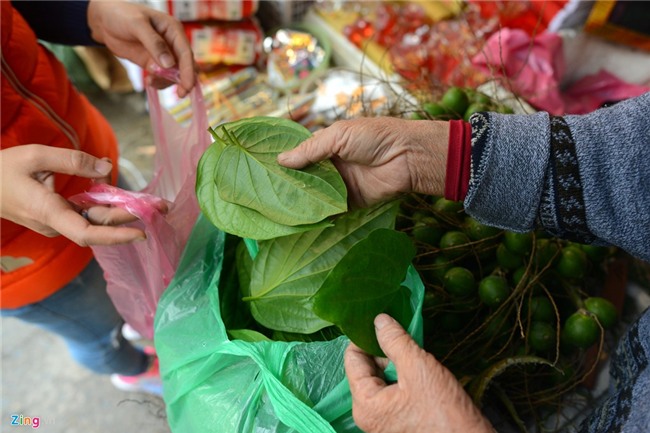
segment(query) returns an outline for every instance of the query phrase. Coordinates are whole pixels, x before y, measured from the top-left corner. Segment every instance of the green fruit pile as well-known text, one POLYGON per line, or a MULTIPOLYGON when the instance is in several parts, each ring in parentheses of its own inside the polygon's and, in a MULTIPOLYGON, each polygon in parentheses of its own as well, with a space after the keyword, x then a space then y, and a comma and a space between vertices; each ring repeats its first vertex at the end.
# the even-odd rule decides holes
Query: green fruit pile
POLYGON ((471 88, 450 87, 442 96, 439 100, 433 100, 424 102, 420 111, 413 113, 412 118, 417 119, 451 120, 460 119, 468 121, 471 115, 478 112, 490 111, 508 114, 513 113, 512 109, 495 101, 488 96, 471 88))
POLYGON ((582 380, 592 365, 584 354, 591 347, 601 349, 605 331, 617 325, 617 311, 612 303, 596 294, 596 288, 602 286, 607 266, 615 251, 611 248, 583 245, 551 237, 542 232, 517 233, 488 226, 465 214, 461 203, 438 197, 410 195, 402 201, 396 227, 410 235, 418 250, 414 265, 423 279, 426 290, 423 311, 425 329, 424 348, 446 365, 463 383, 479 405, 486 393, 496 389, 519 411, 537 411, 537 403, 556 400, 582 380))

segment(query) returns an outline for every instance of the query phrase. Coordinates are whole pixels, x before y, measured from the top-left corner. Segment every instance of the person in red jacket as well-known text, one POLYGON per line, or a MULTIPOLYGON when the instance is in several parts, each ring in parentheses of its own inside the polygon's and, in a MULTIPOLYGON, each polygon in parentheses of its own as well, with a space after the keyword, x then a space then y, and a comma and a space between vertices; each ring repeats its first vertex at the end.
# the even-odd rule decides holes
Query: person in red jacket
MULTIPOLYGON (((128 2, 94 2, 1 2, 2 85, 1 140, 1 249, 0 312, 34 324, 64 337, 72 355, 78 362, 96 372, 113 374, 114 383, 122 388, 143 389, 153 376, 155 387, 147 391, 161 393, 156 377, 157 358, 134 347, 123 339, 119 330, 123 322, 107 295, 102 272, 87 246, 126 243, 144 239, 144 233, 136 229, 116 226, 134 217, 121 210, 99 206, 82 211, 65 199, 86 190, 95 182, 117 182, 118 143, 108 122, 72 85, 63 66, 37 39, 72 44, 104 44, 116 55, 130 60, 146 69, 179 67, 181 79, 178 92, 182 98, 194 86, 195 77, 192 51, 180 23, 168 15, 128 2)), ((160 87, 170 84, 154 79, 151 83, 160 87)))

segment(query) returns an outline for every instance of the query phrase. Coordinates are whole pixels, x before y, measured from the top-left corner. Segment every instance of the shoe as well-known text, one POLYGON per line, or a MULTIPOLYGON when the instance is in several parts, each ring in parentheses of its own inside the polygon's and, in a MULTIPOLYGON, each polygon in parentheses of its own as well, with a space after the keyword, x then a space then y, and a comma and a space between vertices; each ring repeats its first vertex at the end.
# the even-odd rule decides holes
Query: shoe
POLYGON ((132 326, 127 323, 124 323, 122 327, 121 332, 124 338, 128 341, 135 342, 143 339, 142 335, 135 330, 132 326))
POLYGON ((111 375, 111 383, 118 389, 130 392, 142 392, 151 394, 162 397, 163 392, 162 383, 159 370, 159 362, 152 347, 148 347, 144 350, 150 357, 150 364, 147 370, 139 375, 129 376, 114 374, 111 375))

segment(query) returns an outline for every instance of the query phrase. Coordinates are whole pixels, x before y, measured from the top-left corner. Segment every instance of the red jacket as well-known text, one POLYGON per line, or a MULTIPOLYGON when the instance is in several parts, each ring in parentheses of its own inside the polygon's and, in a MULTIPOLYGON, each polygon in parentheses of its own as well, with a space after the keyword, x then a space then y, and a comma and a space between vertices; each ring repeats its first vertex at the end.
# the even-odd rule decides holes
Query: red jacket
MULTIPOLYGON (((78 149, 99 157, 108 157, 115 162, 119 159, 117 141, 109 124, 99 112, 72 85, 62 64, 46 49, 38 43, 35 35, 27 23, 8 1, 1 1, 1 51, 2 66, 1 145, 2 149, 25 144, 41 144, 70 149, 78 149)), ((92 251, 88 248, 82 248, 62 236, 48 238, 2 218, 0 227, 1 249, 0 308, 15 308, 42 300, 63 287, 78 275, 92 258, 92 251)), ((65 198, 88 189, 91 180, 57 173, 55 180, 55 190, 65 198)))

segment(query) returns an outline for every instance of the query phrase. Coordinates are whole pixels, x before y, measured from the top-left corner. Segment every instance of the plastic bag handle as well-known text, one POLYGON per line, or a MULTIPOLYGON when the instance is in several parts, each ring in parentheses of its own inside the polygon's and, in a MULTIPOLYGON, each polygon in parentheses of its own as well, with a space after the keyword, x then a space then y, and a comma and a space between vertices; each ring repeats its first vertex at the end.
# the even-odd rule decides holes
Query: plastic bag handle
POLYGON ((276 377, 281 374, 285 360, 290 350, 298 342, 288 343, 281 355, 277 353, 277 348, 266 342, 251 344, 238 340, 233 340, 221 345, 216 352, 251 358, 259 367, 264 385, 277 416, 287 426, 301 433, 336 433, 333 427, 319 414, 299 399, 276 377), (268 367, 271 363, 274 371, 268 367))
MULTIPOLYGON (((147 86, 146 90, 153 132, 154 141, 157 145, 155 160, 156 170, 154 177, 146 189, 149 192, 157 187, 162 171, 157 169, 160 166, 166 166, 172 161, 176 164, 180 164, 180 169, 166 172, 167 179, 166 183, 180 187, 185 179, 178 179, 179 174, 195 173, 199 158, 211 142, 208 131, 209 125, 206 106, 198 77, 196 83, 188 95, 190 99, 192 114, 192 130, 204 132, 204 136, 198 138, 201 142, 197 145, 193 145, 189 155, 184 155, 180 160, 169 153, 177 144, 173 142, 179 138, 168 136, 161 127, 170 118, 161 105, 158 90, 151 86, 147 86)), ((156 75, 176 83, 180 83, 180 74, 178 68, 163 69, 158 67, 153 71, 156 75)), ((164 197, 170 199, 172 197, 164 197)))
POLYGON ((125 190, 118 187, 107 184, 94 184, 88 191, 69 197, 69 200, 82 208, 88 208, 97 205, 108 205, 123 209, 135 216, 146 223, 151 223, 154 217, 163 214, 168 205, 167 201, 159 197, 147 193, 125 190))

